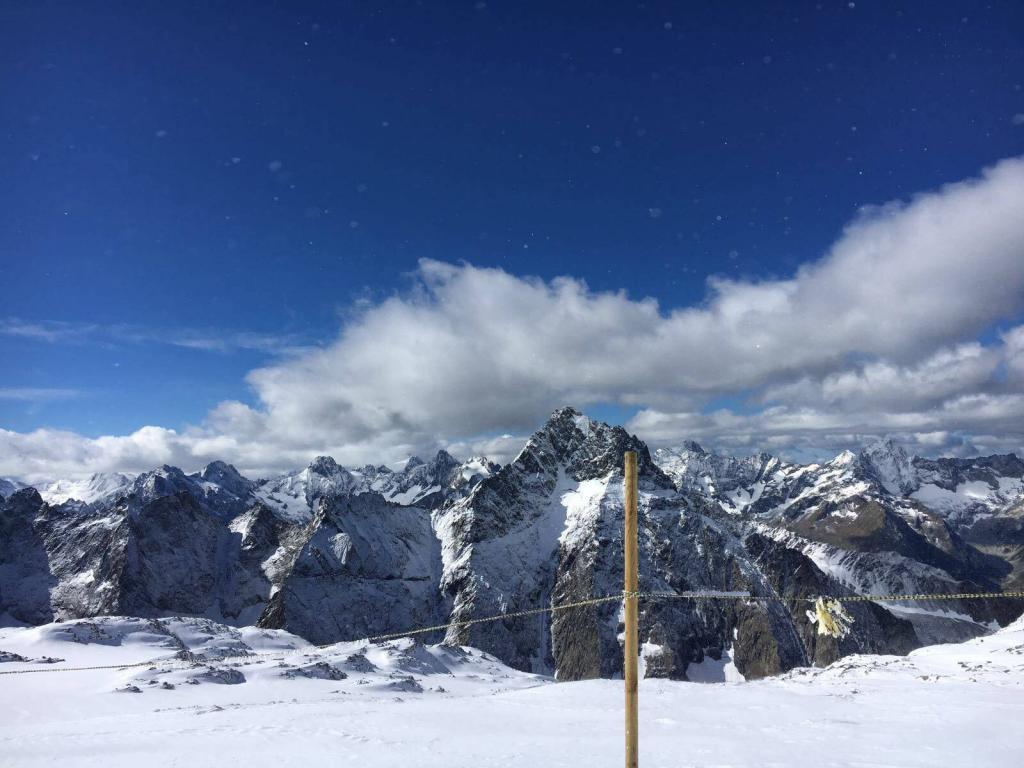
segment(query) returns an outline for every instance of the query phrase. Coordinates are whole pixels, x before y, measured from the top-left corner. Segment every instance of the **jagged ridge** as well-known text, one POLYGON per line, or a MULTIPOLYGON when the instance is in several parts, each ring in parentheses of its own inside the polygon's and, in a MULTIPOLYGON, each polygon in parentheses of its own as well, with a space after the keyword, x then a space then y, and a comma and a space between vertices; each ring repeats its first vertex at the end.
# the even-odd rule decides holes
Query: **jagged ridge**
MULTIPOLYGON (((820 593, 989 590, 1020 580, 1024 465, 1014 456, 961 460, 911 458, 888 442, 820 464, 796 465, 765 454, 740 459, 709 453, 693 443, 652 453, 636 437, 567 408, 558 410, 505 468, 478 457, 462 464, 442 450, 427 462, 412 457, 400 470, 371 465, 350 470, 323 456, 295 474, 251 482, 226 463, 214 462, 195 475, 168 466, 132 478, 112 475, 42 486, 42 494, 7 482, 0 506, 0 616, 29 623, 116 613, 153 617, 187 613, 230 623, 288 628, 318 643, 612 593, 621 589, 622 452, 635 449, 640 454, 642 587, 649 590, 742 589, 783 601, 706 606, 683 601, 652 602, 642 608, 641 629, 647 674, 685 677, 688 665, 728 653, 746 677, 757 677, 809 663, 822 664, 852 652, 904 652, 921 643, 987 632, 988 621, 1008 622, 1022 607, 1007 601, 974 601, 947 613, 948 605, 856 606, 854 634, 839 643, 815 637, 798 599, 820 593)), ((450 632, 447 641, 477 645, 520 669, 555 673, 563 679, 616 675, 620 668, 618 607, 610 603, 546 616, 512 619, 450 632)))

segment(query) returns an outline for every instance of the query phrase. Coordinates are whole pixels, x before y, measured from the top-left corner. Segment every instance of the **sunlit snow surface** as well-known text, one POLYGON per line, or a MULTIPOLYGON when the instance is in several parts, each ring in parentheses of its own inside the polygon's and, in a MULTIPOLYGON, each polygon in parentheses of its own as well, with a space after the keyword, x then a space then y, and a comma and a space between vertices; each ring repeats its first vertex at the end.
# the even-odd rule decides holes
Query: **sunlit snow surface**
MULTIPOLYGON (((0 676, 0 765, 125 766, 445 766, 620 766, 623 684, 609 680, 563 684, 511 670, 480 651, 416 645, 407 640, 383 645, 345 644, 318 651, 286 632, 228 628, 197 620, 100 619, 0 630, 0 651, 36 660, 46 656, 66 659, 51 667, 173 659, 183 645, 209 659, 249 651, 274 655, 238 665, 164 665, 130 670, 0 676)), ((933 646, 904 657, 848 657, 824 670, 800 670, 778 679, 750 683, 704 684, 642 680, 640 696, 641 766, 1004 766, 1019 765, 1024 744, 1024 620, 1005 630, 959 645, 933 646)), ((39 666, 39 661, 5 661, 0 671, 39 666)))

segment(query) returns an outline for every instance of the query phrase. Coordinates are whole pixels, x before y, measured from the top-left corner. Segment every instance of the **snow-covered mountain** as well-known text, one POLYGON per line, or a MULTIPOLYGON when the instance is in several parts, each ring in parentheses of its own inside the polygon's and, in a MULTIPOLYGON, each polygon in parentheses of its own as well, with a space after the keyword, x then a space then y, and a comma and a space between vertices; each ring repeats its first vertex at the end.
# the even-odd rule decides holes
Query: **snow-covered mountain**
MULTIPOLYGON (((844 588, 796 552, 781 559, 770 541, 736 528, 701 500, 675 492, 671 478, 656 465, 645 445, 622 429, 590 420, 571 409, 560 409, 529 441, 517 458, 479 486, 465 499, 434 513, 443 556, 442 590, 452 598, 451 616, 456 620, 551 603, 573 602, 621 590, 623 505, 621 459, 624 450, 637 450, 640 478, 641 590, 673 593, 698 589, 746 590, 763 597, 842 592, 844 588), (794 564, 806 566, 801 578, 787 577, 794 564)), ((728 653, 743 676, 760 677, 814 661, 825 663, 853 650, 905 652, 917 644, 911 626, 872 606, 857 607, 858 630, 840 644, 818 641, 803 611, 780 602, 724 603, 711 612, 704 604, 668 599, 643 603, 640 631, 646 669, 652 674, 684 678, 689 668, 728 653)), ((612 676, 621 673, 619 604, 609 603, 546 615, 453 629, 446 639, 484 649, 518 668, 550 672, 562 680, 612 676)))
POLYGON ((401 470, 395 471, 385 466, 368 465, 356 470, 341 467, 331 457, 319 456, 307 467, 297 472, 257 483, 254 487, 255 496, 285 519, 300 522, 308 521, 314 513, 318 499, 322 497, 342 496, 374 492, 395 503, 434 508, 465 494, 481 480, 497 471, 499 466, 479 456, 461 463, 441 449, 428 463, 414 456, 409 459, 401 470))
MULTIPOLYGON (((924 643, 976 636, 1013 619, 1024 606, 1015 600, 853 604, 854 631, 842 641, 817 636, 800 599, 819 594, 991 591, 1020 585, 1024 568, 1024 465, 1015 456, 931 460, 908 457, 897 445, 883 442, 820 464, 798 465, 764 454, 740 459, 707 452, 694 443, 651 453, 636 437, 567 408, 556 411, 503 468, 479 457, 461 463, 442 450, 428 462, 413 458, 402 467, 345 468, 321 456, 297 472, 253 481, 221 461, 191 475, 167 466, 133 477, 101 474, 77 483, 53 482, 36 490, 9 484, 0 504, 0 620, 33 624, 110 614, 156 617, 185 614, 237 625, 254 624, 293 632, 315 642, 329 642, 617 593, 621 589, 622 453, 634 449, 640 456, 642 590, 671 593, 697 589, 743 589, 767 600, 706 604, 670 599, 645 601, 640 617, 645 667, 651 675, 685 678, 723 657, 749 679, 809 664, 826 664, 850 653, 904 653, 924 643)), ((619 603, 613 603, 451 629, 447 641, 481 648, 518 669, 576 679, 619 674, 619 603)))
MULTIPOLYGON (((136 507, 181 492, 188 493, 203 506, 228 517, 233 517, 257 503, 263 503, 284 521, 305 523, 312 519, 320 497, 335 497, 374 492, 395 503, 433 508, 466 494, 482 479, 495 473, 500 466, 483 457, 474 457, 461 463, 442 450, 426 462, 414 456, 399 470, 370 465, 355 470, 340 466, 329 456, 316 457, 307 467, 281 476, 253 481, 242 476, 234 466, 221 461, 213 461, 200 472, 188 474, 176 467, 166 466, 134 476, 117 473, 97 473, 83 479, 59 479, 34 485, 43 501, 52 506, 67 505, 96 511, 112 507, 123 499, 130 499, 136 507)), ((9 497, 28 485, 13 478, 0 478, 0 496, 9 497)))
POLYGON ((56 505, 75 500, 87 504, 91 504, 108 497, 114 497, 120 492, 125 491, 131 484, 132 480, 129 476, 119 473, 96 473, 82 480, 58 480, 40 485, 37 489, 45 502, 56 505))
MULTIPOLYGON (((1021 583, 1023 533, 1021 506, 1024 495, 1024 464, 1014 455, 932 460, 908 456, 900 446, 886 439, 856 453, 845 451, 824 464, 792 465, 762 454, 742 460, 708 453, 695 444, 656 452, 655 460, 671 475, 680 491, 697 496, 773 540, 810 557, 816 566, 856 593, 869 594, 973 592, 1013 588, 1021 583)), ((955 606, 935 601, 888 605, 889 610, 912 621, 920 640, 929 642, 974 636, 991 621, 1004 622, 1019 612, 1019 607, 994 602, 960 601, 955 606)))
POLYGON ((742 458, 708 452, 692 441, 678 448, 659 448, 654 454, 655 462, 668 474, 680 490, 702 496, 728 512, 770 517, 784 513, 792 507, 806 508, 808 500, 813 504, 867 494, 915 502, 959 526, 968 525, 980 517, 998 513, 1024 499, 1024 462, 1012 454, 965 459, 909 457, 901 446, 888 439, 866 447, 858 453, 846 450, 824 464, 795 465, 764 453, 742 458))

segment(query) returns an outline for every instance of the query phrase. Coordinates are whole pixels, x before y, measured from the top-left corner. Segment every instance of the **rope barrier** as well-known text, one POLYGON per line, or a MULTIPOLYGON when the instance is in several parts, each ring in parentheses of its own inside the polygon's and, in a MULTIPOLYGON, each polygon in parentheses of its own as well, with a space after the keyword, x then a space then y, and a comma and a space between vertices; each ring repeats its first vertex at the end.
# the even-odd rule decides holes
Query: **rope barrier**
POLYGON ((450 622, 433 626, 407 629, 403 631, 296 649, 261 653, 253 653, 203 660, 195 658, 194 654, 186 652, 190 658, 180 659, 159 659, 127 664, 86 666, 80 667, 61 667, 51 666, 39 668, 0 671, 0 675, 89 671, 114 669, 119 670, 158 666, 173 669, 234 662, 250 662, 260 660, 284 660, 292 655, 306 653, 312 650, 322 650, 338 645, 360 642, 378 643, 421 634, 503 620, 557 612, 592 605, 623 600, 623 595, 618 593, 551 606, 501 613, 491 616, 450 622))
POLYGON ((62 667, 54 666, 38 668, 15 670, 8 670, 0 671, 0 675, 13 675, 38 673, 71 672, 101 670, 109 670, 113 669, 120 670, 153 665, 161 662, 147 661, 143 662, 125 664, 109 665, 84 666, 80 667, 62 667))
POLYGON ((745 591, 708 591, 662 592, 626 591, 562 604, 500 613, 490 616, 449 622, 426 627, 412 628, 402 631, 284 651, 246 654, 201 660, 186 650, 184 659, 160 659, 124 664, 71 667, 50 666, 25 669, 0 671, 0 676, 26 674, 107 670, 124 670, 144 667, 189 668, 197 666, 261 660, 284 660, 290 656, 349 643, 362 642, 378 643, 438 631, 471 626, 497 621, 559 612, 587 606, 632 599, 732 600, 754 602, 806 602, 816 604, 822 600, 840 602, 885 602, 980 599, 1024 599, 1024 591, 997 592, 824 596, 793 598, 753 595, 745 591))
POLYGON ((637 593, 640 597, 654 599, 699 599, 722 600, 735 599, 756 602, 800 602, 815 603, 822 598, 840 602, 885 602, 976 599, 994 599, 1001 598, 1024 599, 1024 591, 1008 591, 1010 592, 968 593, 942 593, 833 596, 829 595, 805 597, 757 596, 742 592, 684 592, 680 593, 664 592, 647 592, 637 593))
POLYGON ((445 629, 470 626, 505 619, 516 618, 556 612, 591 605, 622 600, 625 593, 618 593, 554 606, 529 609, 519 611, 497 614, 493 616, 446 623, 429 627, 375 636, 366 638, 369 642, 378 642, 445 629))
POLYGON ((1024 591, 1009 591, 1011 592, 988 593, 946 593, 924 594, 892 595, 864 595, 842 596, 830 598, 840 602, 887 602, 943 600, 980 599, 1007 598, 1018 599, 1024 598, 1024 591))

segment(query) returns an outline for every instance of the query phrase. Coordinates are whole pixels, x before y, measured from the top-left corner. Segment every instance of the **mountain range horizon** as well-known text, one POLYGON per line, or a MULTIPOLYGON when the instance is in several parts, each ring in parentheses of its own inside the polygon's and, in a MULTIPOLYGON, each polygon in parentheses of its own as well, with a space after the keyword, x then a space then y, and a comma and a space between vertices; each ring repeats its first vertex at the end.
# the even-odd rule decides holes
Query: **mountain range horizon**
MULTIPOLYGON (((1004 453, 979 453, 971 455, 953 455, 948 452, 929 453, 921 451, 907 453, 908 443, 898 438, 886 435, 865 441, 851 441, 851 447, 843 449, 829 458, 818 461, 789 460, 792 464, 817 465, 828 463, 849 454, 854 455, 881 449, 904 452, 909 458, 957 460, 962 459, 1003 457, 1017 459, 1015 450, 1004 453)), ((29 480, 14 475, 0 476, 0 483, 7 482, 18 488, 27 487, 48 486, 68 480, 86 480, 96 478, 134 478, 146 472, 116 471, 74 473, 29 480)), ((672 451, 684 450, 735 459, 765 456, 784 458, 786 454, 773 452, 764 447, 747 452, 736 452, 713 446, 707 447, 696 440, 685 439, 655 450, 672 451)), ((402 460, 385 463, 368 463, 357 465, 339 463, 327 452, 315 454, 308 460, 307 467, 328 460, 349 470, 372 468, 379 472, 396 472, 427 462, 418 454, 412 453, 402 460)), ((207 470, 223 466, 247 479, 252 473, 238 469, 231 461, 216 459, 196 465, 183 467, 172 464, 159 464, 161 468, 177 469, 189 474, 204 474, 207 470)), ((461 459, 449 448, 439 447, 429 461, 453 461, 457 463, 487 461, 499 467, 503 465, 482 454, 471 455, 461 459)), ((261 482, 290 474, 286 471, 278 474, 255 473, 254 481, 261 482)), ((567 411, 583 416, 583 409, 567 405, 553 410, 552 415, 567 411)), ((524 445, 530 437, 525 436, 521 439, 524 445)))
POLYGON ((705 451, 695 443, 653 451, 623 428, 591 419, 571 407, 555 410, 512 461, 500 466, 480 456, 462 463, 443 450, 427 461, 413 457, 399 469, 370 465, 348 469, 326 455, 282 476, 252 481, 220 460, 191 475, 168 465, 133 477, 109 474, 37 488, 7 486, 0 496, 0 621, 28 624, 105 615, 202 617, 223 623, 289 630, 316 644, 372 636, 413 626, 448 626, 433 639, 483 649, 516 669, 575 679, 620 675, 616 605, 606 604, 540 617, 482 625, 464 623, 484 615, 577 601, 622 590, 622 457, 635 450, 640 468, 641 589, 668 594, 703 589, 748 591, 769 601, 736 602, 709 614, 690 604, 654 603, 640 615, 648 675, 686 679, 688 666, 727 655, 747 679, 829 662, 851 653, 906 653, 916 647, 985 635, 1024 612, 1024 601, 974 597, 951 608, 944 601, 853 603, 854 631, 844 639, 819 637, 806 615, 806 597, 824 595, 994 593, 1024 587, 1024 462, 1011 454, 968 459, 912 457, 890 440, 816 464, 794 464, 766 453, 738 458, 705 451))

